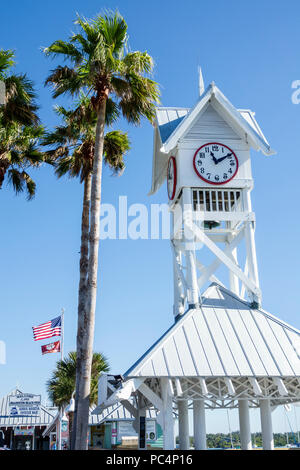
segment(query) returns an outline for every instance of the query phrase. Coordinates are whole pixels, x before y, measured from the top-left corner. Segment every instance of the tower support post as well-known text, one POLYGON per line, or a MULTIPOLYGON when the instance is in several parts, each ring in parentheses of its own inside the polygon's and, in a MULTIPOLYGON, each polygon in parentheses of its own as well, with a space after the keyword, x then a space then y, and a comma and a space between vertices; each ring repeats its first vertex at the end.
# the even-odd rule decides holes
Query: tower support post
POLYGON ((268 399, 261 399, 260 402, 260 413, 261 419, 262 437, 263 449, 266 450, 272 450, 274 449, 274 445, 272 425, 271 409, 270 404, 270 400, 268 399))
MULTIPOLYGON (((255 230, 253 221, 248 221, 245 225, 245 236, 247 255, 247 261, 250 279, 254 282, 257 288, 259 288, 259 281, 257 259, 255 241, 255 230)), ((245 209, 249 212, 253 211, 252 210, 250 192, 249 188, 245 193, 244 197, 245 209)), ((256 302, 260 307, 261 303, 261 298, 255 298, 253 295, 253 302, 256 302)))
POLYGON ((184 399, 178 401, 178 409, 179 431, 179 444, 180 450, 189 450, 190 446, 189 433, 189 428, 188 405, 188 400, 184 399))
POLYGON ((194 437, 194 444, 195 450, 206 450, 207 446, 206 439, 206 426, 205 405, 204 400, 193 400, 193 415, 194 437))
POLYGON ((248 400, 239 400, 238 402, 239 416, 240 434, 241 444, 241 448, 244 450, 252 450, 252 446, 250 424, 249 405, 248 400))
MULTIPOLYGON (((231 271, 229 271, 229 281, 230 289, 234 294, 239 295, 239 280, 237 276, 231 271)), ((238 265, 237 254, 237 248, 234 248, 230 256, 232 260, 236 264, 238 265)))
POLYGON ((196 259, 195 251, 194 234, 190 229, 188 225, 193 223, 193 215, 192 192, 191 188, 183 188, 182 204, 183 220, 183 232, 185 247, 186 269, 186 275, 188 287, 187 298, 188 296, 188 303, 190 308, 194 308, 198 307, 199 303, 199 296, 197 276, 196 259))

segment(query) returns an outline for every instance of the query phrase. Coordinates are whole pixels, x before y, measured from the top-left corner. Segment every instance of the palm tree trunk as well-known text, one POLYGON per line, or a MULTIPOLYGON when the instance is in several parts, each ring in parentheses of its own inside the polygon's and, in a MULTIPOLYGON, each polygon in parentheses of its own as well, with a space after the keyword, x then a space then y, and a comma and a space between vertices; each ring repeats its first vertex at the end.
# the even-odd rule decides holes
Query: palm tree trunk
MULTIPOLYGON (((89 227, 90 211, 91 189, 91 173, 84 179, 84 185, 83 206, 82 210, 81 233, 80 266, 80 278, 79 282, 78 305, 77 341, 77 350, 76 373, 76 390, 79 390, 81 359, 80 355, 81 353, 81 346, 83 334, 83 322, 85 314, 86 298, 87 285, 88 267, 89 241, 89 227)), ((78 401, 78 394, 75 392, 75 410, 73 418, 72 429, 71 449, 75 449, 76 427, 76 420, 78 401)))
POLYGON ((89 406, 91 375, 91 370, 93 351, 96 300, 97 288, 98 256, 99 245, 100 225, 101 188, 102 178, 102 172, 104 137, 105 118, 107 93, 102 99, 99 106, 95 142, 95 150, 92 179, 91 196, 89 247, 88 278, 86 297, 86 313, 83 321, 82 332, 83 332, 80 351, 80 360, 81 364, 77 414, 76 421, 76 441, 75 446, 76 450, 87 450, 87 444, 88 423, 89 415, 89 406))

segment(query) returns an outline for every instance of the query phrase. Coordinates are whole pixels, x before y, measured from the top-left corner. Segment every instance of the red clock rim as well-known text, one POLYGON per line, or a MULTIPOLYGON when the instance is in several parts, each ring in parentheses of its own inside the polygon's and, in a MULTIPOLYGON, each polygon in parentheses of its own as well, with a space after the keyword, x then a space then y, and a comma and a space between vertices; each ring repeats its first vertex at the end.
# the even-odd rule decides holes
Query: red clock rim
MULTIPOLYGON (((167 186, 167 191, 169 200, 173 200, 175 196, 176 189, 177 183, 177 169, 176 160, 174 156, 172 156, 169 158, 167 170, 167 174, 168 176, 169 166, 172 160, 173 163, 174 171, 174 178, 172 195, 170 198, 168 187, 168 183, 167 186)), ((167 180, 168 182, 168 177, 167 180)))
POLYGON ((219 185, 226 184, 232 180, 235 177, 237 173, 239 168, 239 164, 238 159, 234 151, 226 145, 219 142, 210 142, 204 144, 196 150, 196 151, 193 158, 193 163, 194 169, 198 177, 207 183, 213 185, 219 185), (208 145, 220 145, 224 147, 225 147, 232 152, 235 158, 237 165, 236 171, 235 172, 232 177, 225 182, 213 182, 202 177, 198 171, 195 162, 196 156, 200 149, 208 145))

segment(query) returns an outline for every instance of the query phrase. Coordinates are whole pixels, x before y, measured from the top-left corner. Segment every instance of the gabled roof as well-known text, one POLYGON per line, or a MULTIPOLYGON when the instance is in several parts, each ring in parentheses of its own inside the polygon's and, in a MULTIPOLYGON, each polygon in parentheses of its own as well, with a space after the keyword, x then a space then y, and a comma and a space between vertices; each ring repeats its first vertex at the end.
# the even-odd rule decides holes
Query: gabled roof
POLYGON ((1 398, 0 403, 0 427, 23 426, 48 426, 52 421, 57 411, 53 409, 49 410, 45 407, 41 405, 40 408, 40 415, 36 417, 10 417, 9 412, 9 397, 14 396, 23 392, 16 388, 8 394, 1 398))
MULTIPOLYGON (((219 105, 219 109, 223 111, 234 126, 240 129, 241 132, 247 134, 253 147, 257 150, 261 150, 266 155, 270 155, 274 153, 269 144, 264 137, 256 121, 254 120, 253 113, 250 119, 244 118, 248 115, 244 112, 244 115, 235 108, 213 82, 208 87, 195 106, 180 119, 176 118, 178 123, 169 135, 166 140, 162 140, 163 144, 160 150, 165 153, 169 153, 176 145, 179 139, 183 137, 184 134, 205 107, 210 99, 213 103, 219 105)), ((172 126, 170 121, 167 126, 172 126)))
POLYGON ((213 82, 209 86, 193 108, 165 107, 160 107, 156 108, 156 127, 154 135, 154 151, 153 160, 152 183, 150 194, 154 194, 159 188, 166 177, 168 157, 174 149, 179 141, 193 125, 196 119, 206 108, 209 102, 214 106, 217 111, 221 114, 231 127, 237 131, 243 139, 246 134, 250 145, 256 150, 261 151, 266 155, 271 155, 275 153, 270 146, 255 118, 255 113, 247 109, 236 109, 213 82))
POLYGON ((299 353, 300 331, 285 323, 263 310, 252 310, 247 302, 243 301, 226 289, 214 283, 206 290, 201 308, 190 310, 185 314, 125 373, 125 377, 157 377, 161 376, 178 377, 188 376, 215 377, 262 377, 266 376, 281 377, 300 377, 300 358, 299 353))

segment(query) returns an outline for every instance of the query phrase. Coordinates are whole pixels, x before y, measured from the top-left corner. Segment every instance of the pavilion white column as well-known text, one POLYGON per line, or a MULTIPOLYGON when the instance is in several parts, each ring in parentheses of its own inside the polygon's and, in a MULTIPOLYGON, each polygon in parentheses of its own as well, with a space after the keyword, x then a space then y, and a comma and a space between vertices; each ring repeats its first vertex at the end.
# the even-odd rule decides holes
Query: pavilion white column
POLYGON ((178 409, 179 431, 179 444, 180 450, 189 450, 190 446, 189 433, 189 428, 188 407, 188 401, 186 400, 178 400, 178 409))
POLYGON ((248 400, 240 400, 238 401, 239 409, 239 418, 240 430, 241 448, 244 450, 251 450, 252 448, 251 433, 250 426, 249 405, 248 400))
POLYGON ((271 409, 270 404, 270 400, 268 399, 263 399, 261 400, 260 401, 260 409, 261 421, 262 435, 263 449, 266 450, 272 450, 274 449, 274 445, 272 425, 271 409))
POLYGON ((161 385, 163 405, 162 416, 163 437, 164 445, 164 450, 174 450, 175 446, 174 424, 173 411, 173 403, 169 380, 171 380, 167 378, 161 378, 161 385))
POLYGON ((194 442, 195 450, 206 450, 207 447, 206 442, 206 426, 205 405, 204 400, 193 400, 193 414, 194 436, 194 442))

